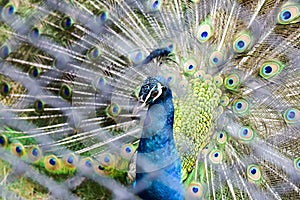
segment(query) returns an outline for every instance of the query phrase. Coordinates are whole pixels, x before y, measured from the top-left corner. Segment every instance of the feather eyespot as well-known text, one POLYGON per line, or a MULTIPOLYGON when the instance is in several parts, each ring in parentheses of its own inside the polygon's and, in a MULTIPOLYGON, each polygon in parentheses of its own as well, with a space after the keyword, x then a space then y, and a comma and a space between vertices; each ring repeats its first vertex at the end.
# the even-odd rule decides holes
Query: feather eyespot
POLYGON ((198 68, 198 65, 195 59, 191 58, 186 59, 183 63, 183 67, 184 73, 186 76, 191 76, 195 73, 197 68, 198 68))
POLYGON ((20 143, 14 143, 13 145, 12 143, 11 149, 12 153, 17 156, 20 157, 24 155, 25 154, 25 150, 24 146, 20 143))
POLYGON ((133 51, 135 52, 131 52, 129 55, 129 59, 135 64, 139 64, 145 59, 145 55, 144 52, 140 51, 133 51))
POLYGON ((3 81, 0 85, 0 92, 2 96, 8 96, 10 94, 11 90, 11 85, 8 83, 4 81, 4 83, 3 81))
POLYGON ((77 157, 73 154, 68 154, 70 155, 65 155, 63 158, 63 162, 66 167, 70 169, 75 169, 78 161, 77 157))
POLYGON ((238 75, 236 74, 232 74, 228 75, 225 79, 225 87, 230 90, 233 90, 237 88, 240 83, 240 79, 238 75))
POLYGON ((31 161, 34 162, 38 162, 42 157, 43 156, 41 150, 40 151, 39 147, 35 146, 31 148, 30 149, 28 153, 28 156, 31 161))
POLYGON ((195 78, 204 79, 205 73, 205 71, 201 70, 199 70, 195 72, 194 75, 195 78))
POLYGON ((44 162, 46 170, 53 172, 57 172, 59 171, 61 167, 61 163, 59 159, 54 155, 50 155, 46 157, 45 158, 44 162))
POLYGON ((220 144, 225 144, 227 141, 227 133, 223 131, 222 131, 218 133, 217 136, 217 142, 220 144))
POLYGON ((72 89, 69 85, 65 84, 62 84, 60 90, 60 96, 67 100, 69 100, 72 96, 72 89))
POLYGON ((135 151, 135 149, 133 145, 131 144, 126 144, 122 146, 121 152, 121 156, 126 159, 130 159, 133 155, 135 151))
POLYGON ((8 143, 8 139, 6 135, 2 134, 0 136, 0 143, 1 147, 7 147, 8 143))
POLYGON ((217 76, 213 77, 214 84, 218 87, 220 87, 223 83, 223 78, 220 76, 217 76))
POLYGON ((72 18, 67 16, 68 17, 64 17, 61 22, 60 24, 63 29, 65 30, 69 30, 74 24, 74 22, 72 18))
POLYGON ((260 68, 259 74, 262 78, 267 79, 271 78, 277 75, 281 72, 284 67, 283 63, 282 63, 278 61, 274 60, 272 61, 268 61, 264 62, 260 68))
POLYGON ((207 144, 202 150, 201 152, 203 155, 207 155, 211 150, 213 148, 211 144, 207 144))
POLYGON ((89 50, 87 55, 90 60, 94 61, 98 59, 100 57, 101 53, 100 49, 96 47, 94 47, 89 50))
POLYGON ((298 3, 287 3, 284 5, 283 6, 278 14, 277 20, 279 24, 287 24, 296 23, 300 21, 300 4, 298 3))
POLYGON ((248 101, 247 101, 244 99, 237 99, 233 102, 232 106, 232 110, 233 108, 234 113, 241 115, 247 114, 249 110, 249 105, 248 101))
POLYGON ((207 20, 203 22, 198 26, 196 33, 196 37, 197 39, 200 43, 204 43, 206 42, 212 37, 213 33, 213 29, 211 24, 209 20, 207 20))
POLYGON ((169 85, 172 86, 174 83, 176 79, 176 77, 171 75, 169 75, 166 79, 169 85))
POLYGON ((150 11, 159 11, 161 9, 162 5, 162 0, 149 0, 148 6, 150 11))
POLYGON ((93 171, 93 164, 95 163, 92 158, 88 157, 84 158, 82 158, 79 162, 79 167, 83 172, 88 173, 92 173, 93 171))
POLYGON ((41 100, 36 100, 34 103, 35 112, 38 113, 38 114, 43 112, 44 110, 45 105, 43 101, 41 100))
POLYGON ((106 112, 107 116, 112 117, 117 117, 121 112, 121 106, 120 108, 119 104, 115 103, 113 103, 107 107, 106 112))
POLYGON ((260 167, 257 165, 252 164, 248 166, 247 169, 247 174, 248 180, 254 182, 258 182, 260 181, 262 177, 262 173, 260 167))
POLYGON ((291 124, 299 123, 300 121, 300 113, 299 109, 294 108, 290 108, 286 110, 285 111, 283 115, 284 119, 286 123, 291 124))
POLYGON ((100 11, 98 15, 97 17, 96 15, 96 21, 100 23, 101 25, 105 23, 108 19, 109 14, 107 13, 109 12, 102 10, 104 11, 100 11))
POLYGON ((4 44, 0 49, 0 57, 3 59, 7 58, 11 52, 11 50, 10 46, 9 46, 6 44, 4 44))
POLYGON ((93 82, 93 86, 96 91, 102 92, 104 88, 104 91, 106 86, 107 86, 107 81, 105 77, 101 76, 99 77, 97 77, 93 82))
POLYGON ((105 153, 99 156, 99 161, 102 166, 107 167, 111 167, 109 168, 115 167, 116 163, 116 156, 110 153, 105 153))
POLYGON ((219 66, 223 63, 224 57, 223 53, 219 51, 214 51, 209 58, 209 64, 211 67, 215 67, 219 66))
POLYGON ((30 77, 34 79, 39 77, 41 73, 41 70, 39 68, 35 67, 31 67, 28 73, 30 77))
POLYGON ((220 150, 216 149, 215 149, 211 151, 209 155, 209 157, 210 161, 214 164, 220 164, 222 160, 223 156, 222 152, 220 150))
POLYGON ((228 106, 230 102, 230 100, 228 96, 226 95, 222 95, 224 96, 221 96, 220 100, 220 104, 225 107, 226 106, 228 106))
POLYGON ((54 67, 58 69, 63 71, 67 69, 69 67, 68 65, 70 62, 69 58, 67 56, 59 55, 58 55, 53 62, 52 66, 53 64, 53 68, 54 67))
POLYGON ((29 39, 34 42, 40 37, 41 33, 40 29, 36 27, 34 27, 34 29, 33 27, 29 33, 29 39))
POLYGON ((243 126, 239 131, 238 135, 240 139, 244 141, 248 141, 252 140, 255 136, 255 132, 254 131, 250 126, 243 126))
POLYGON ((99 162, 95 161, 94 163, 93 161, 93 165, 94 171, 95 173, 102 176, 106 176, 108 174, 108 170, 107 172, 105 166, 104 166, 99 162))
POLYGON ((233 43, 233 50, 238 53, 242 53, 248 50, 252 43, 253 38, 252 37, 250 34, 245 31, 241 33, 236 37, 236 38, 233 43))
POLYGON ((3 7, 1 11, 1 15, 4 19, 8 19, 14 15, 16 11, 16 7, 12 4, 9 3, 7 4, 3 7))
POLYGON ((203 184, 194 181, 190 183, 187 189, 186 199, 192 199, 196 198, 197 199, 203 197, 204 193, 204 189, 203 184))

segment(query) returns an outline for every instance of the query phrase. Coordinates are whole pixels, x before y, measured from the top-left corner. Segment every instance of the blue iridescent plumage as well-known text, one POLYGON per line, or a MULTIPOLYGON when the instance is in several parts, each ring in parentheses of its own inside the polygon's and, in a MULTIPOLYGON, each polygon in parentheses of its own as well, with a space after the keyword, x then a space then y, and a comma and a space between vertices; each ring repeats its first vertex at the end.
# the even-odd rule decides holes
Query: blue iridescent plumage
POLYGON ((166 84, 157 80, 158 79, 165 81, 161 77, 153 78, 150 77, 146 79, 141 88, 139 95, 141 101, 149 106, 145 120, 142 133, 137 151, 136 172, 136 184, 135 188, 139 196, 145 199, 183 199, 184 193, 181 178, 181 162, 176 147, 173 135, 174 112, 174 108, 172 100, 172 93, 166 84))
POLYGON ((149 63, 154 59, 158 57, 164 57, 168 56, 171 52, 171 48, 167 47, 168 48, 161 48, 153 50, 142 62, 141 65, 144 65, 149 63))

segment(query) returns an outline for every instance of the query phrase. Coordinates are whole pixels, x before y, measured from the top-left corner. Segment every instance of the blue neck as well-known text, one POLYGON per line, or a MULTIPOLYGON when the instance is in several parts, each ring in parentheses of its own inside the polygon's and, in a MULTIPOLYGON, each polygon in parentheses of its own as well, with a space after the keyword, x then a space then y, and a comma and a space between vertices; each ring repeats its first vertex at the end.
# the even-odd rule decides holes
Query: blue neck
POLYGON ((154 103, 150 104, 147 113, 144 123, 143 131, 140 140, 140 144, 138 148, 138 152, 140 153, 153 152, 165 147, 170 142, 175 144, 173 137, 173 132, 174 112, 174 108, 172 100, 172 95, 171 90, 168 89, 161 98, 154 103))
POLYGON ((172 100, 172 93, 170 89, 167 89, 160 98, 155 101, 155 103, 150 104, 147 113, 138 149, 136 168, 137 172, 136 177, 136 188, 138 195, 144 199, 183 199, 183 187, 181 181, 181 161, 178 154, 173 136, 174 108, 172 100))

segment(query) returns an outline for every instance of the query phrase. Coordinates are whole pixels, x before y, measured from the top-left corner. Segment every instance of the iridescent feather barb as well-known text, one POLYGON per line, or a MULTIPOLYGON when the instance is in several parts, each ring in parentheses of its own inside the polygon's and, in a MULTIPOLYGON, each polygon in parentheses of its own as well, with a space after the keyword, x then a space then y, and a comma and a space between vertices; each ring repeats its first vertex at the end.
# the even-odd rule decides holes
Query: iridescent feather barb
MULTIPOLYGON (((181 194, 181 187, 176 188, 171 182, 181 176, 185 199, 300 199, 300 153, 298 144, 300 127, 300 55, 300 1, 261 0, 257 2, 240 0, 213 1, 199 0, 117 0, 104 1, 96 0, 83 1, 79 0, 5 0, 0 2, 0 121, 1 189, 4 197, 43 198, 60 197, 91 199, 102 198, 133 199, 151 187, 134 185, 140 180, 136 175, 142 170, 149 176, 149 171, 140 168, 146 167, 138 158, 142 150, 155 153, 142 155, 154 160, 151 166, 163 173, 162 177, 148 176, 146 183, 158 183, 154 188, 164 184, 181 194), (157 87, 151 87, 146 96, 156 102, 164 101, 163 91, 154 88, 168 88, 173 95, 174 120, 167 120, 167 126, 152 125, 149 121, 172 119, 163 114, 169 112, 169 106, 152 111, 151 106, 140 109, 140 91, 148 77, 156 78, 157 87), (154 145, 143 145, 145 131, 157 138, 159 149, 154 145), (170 177, 170 171, 160 167, 160 159, 166 166, 176 166, 175 175, 170 177), (164 145, 161 133, 168 133, 174 145, 164 145), (159 152, 165 152, 163 159, 159 152)), ((159 195, 152 191, 153 197, 146 198, 158 199, 159 195)))

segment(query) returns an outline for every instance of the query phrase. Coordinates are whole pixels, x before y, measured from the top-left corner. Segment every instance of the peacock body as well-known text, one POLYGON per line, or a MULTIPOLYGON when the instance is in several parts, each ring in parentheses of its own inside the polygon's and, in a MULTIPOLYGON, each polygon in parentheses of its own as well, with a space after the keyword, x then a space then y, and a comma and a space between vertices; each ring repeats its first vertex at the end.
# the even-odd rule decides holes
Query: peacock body
POLYGON ((137 149, 136 168, 136 182, 135 186, 137 193, 142 199, 183 199, 184 195, 181 177, 181 166, 182 164, 176 148, 176 144, 173 135, 174 112, 174 108, 172 100, 172 92, 163 78, 159 77, 155 78, 150 77, 145 80, 142 86, 139 95, 141 101, 143 102, 142 107, 148 104, 149 106, 145 120, 142 133, 139 141, 139 145, 137 149))
POLYGON ((3 198, 12 199, 20 198, 99 199, 300 199, 300 154, 298 145, 300 125, 300 5, 300 1, 262 0, 258 1, 236 0, 211 1, 203 0, 108 0, 61 0, 5 0, 0 2, 0 82, 0 118, 1 188, 3 198))

